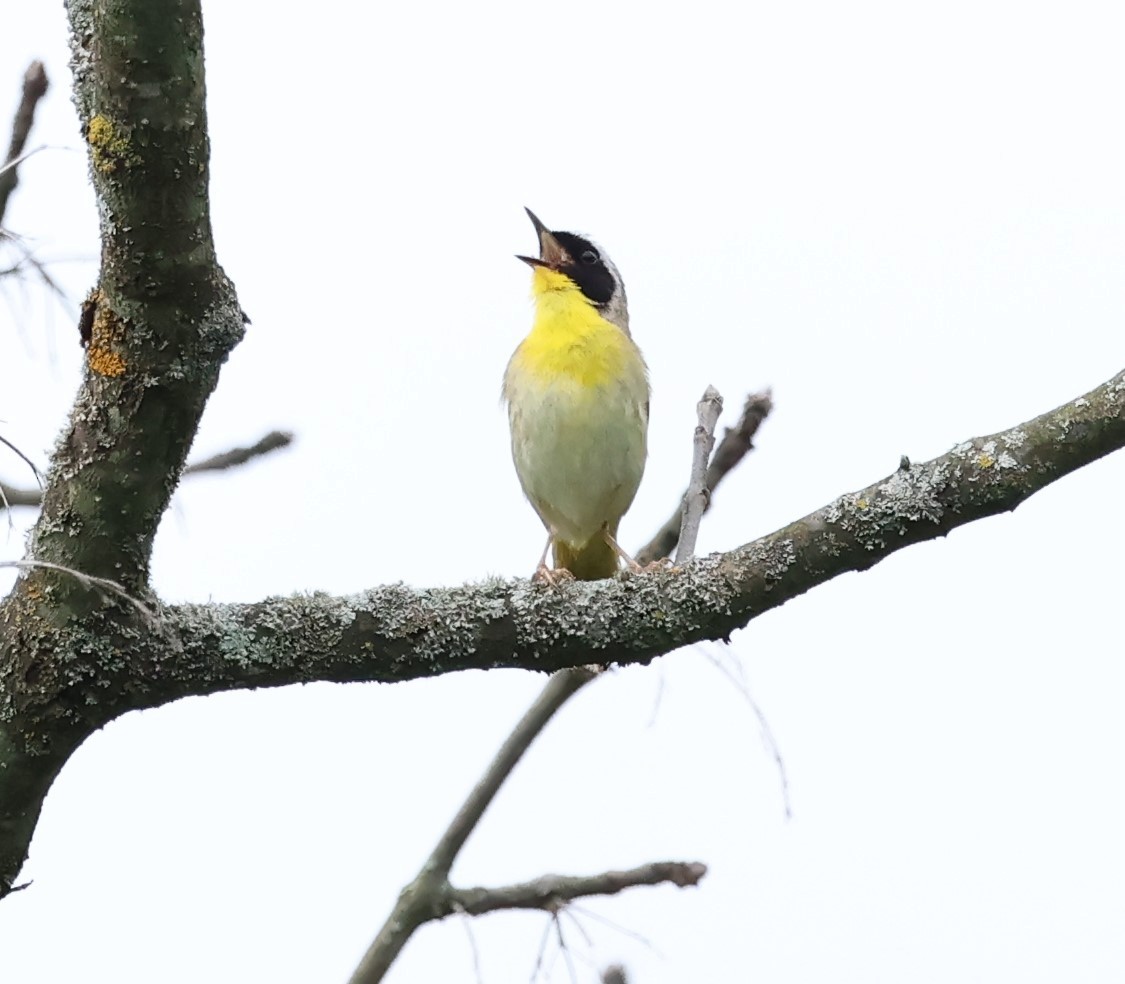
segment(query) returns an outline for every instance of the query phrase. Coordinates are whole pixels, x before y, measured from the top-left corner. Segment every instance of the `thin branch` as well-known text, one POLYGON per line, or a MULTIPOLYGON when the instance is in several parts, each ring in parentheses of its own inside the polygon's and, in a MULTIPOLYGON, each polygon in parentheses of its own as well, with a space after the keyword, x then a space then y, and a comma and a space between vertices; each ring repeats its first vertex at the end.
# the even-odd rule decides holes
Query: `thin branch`
POLYGON ((28 467, 39 485, 42 486, 42 476, 35 464, 15 445, 0 434, 0 443, 7 447, 23 461, 28 467))
POLYGON ((694 432, 693 445, 693 459, 688 488, 684 495, 681 506, 682 521, 675 561, 676 565, 683 564, 694 555, 702 518, 710 498, 710 488, 707 484, 708 465, 714 445, 714 431, 723 407, 722 397, 714 387, 708 386, 697 406, 697 425, 694 432))
POLYGON ((18 169, 16 165, 25 145, 34 121, 34 116, 37 105, 47 91, 49 85, 43 62, 36 60, 31 63, 24 75, 21 97, 13 123, 9 147, 4 163, 13 165, 0 170, 0 222, 2 222, 10 196, 18 184, 18 169))
POLYGON ((454 890, 448 885, 448 875, 460 850, 487 808, 524 753, 553 716, 571 696, 599 675, 601 667, 580 666, 554 674, 538 697, 503 744, 483 776, 470 793, 413 882, 404 891, 351 978, 352 984, 367 984, 381 980, 413 932, 425 922, 451 914, 457 904, 472 915, 470 908, 454 898, 454 890))
POLYGON ((291 432, 272 431, 255 443, 247 447, 239 447, 187 465, 184 470, 185 475, 211 471, 220 471, 245 464, 256 458, 291 445, 295 437, 291 432))
POLYGON ((567 700, 604 671, 601 666, 588 665, 576 667, 554 674, 538 697, 504 742, 484 775, 471 792, 428 859, 425 868, 443 877, 447 876, 461 848, 504 782, 533 741, 567 700))
MULTIPOLYGON (((706 486, 710 493, 704 511, 710 509, 713 493, 726 476, 736 467, 753 447, 753 438, 761 424, 773 409, 772 393, 768 390, 747 396, 740 419, 733 428, 725 428, 723 437, 711 460, 707 473, 706 486)), ((635 555, 637 562, 645 565, 664 557, 670 556, 676 548, 682 524, 683 514, 681 505, 648 544, 635 555)))
MULTIPOLYGON (((257 458, 289 446, 294 442, 293 433, 274 431, 267 434, 254 444, 247 447, 237 447, 186 466, 183 475, 225 470, 245 464, 257 458)), ((9 506, 39 507, 42 502, 43 492, 38 489, 20 489, 0 482, 0 491, 9 506)), ((1 436, 0 441, 9 444, 1 436)), ((34 465, 28 460, 29 465, 34 469, 34 465)))

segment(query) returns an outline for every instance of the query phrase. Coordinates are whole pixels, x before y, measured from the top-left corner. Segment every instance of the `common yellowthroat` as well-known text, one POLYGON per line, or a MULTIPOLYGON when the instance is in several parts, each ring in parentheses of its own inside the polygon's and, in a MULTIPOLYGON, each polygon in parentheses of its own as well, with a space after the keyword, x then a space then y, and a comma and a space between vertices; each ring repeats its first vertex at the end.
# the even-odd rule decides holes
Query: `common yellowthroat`
POLYGON ((550 231, 531 211, 527 210, 539 238, 539 257, 518 256, 532 267, 533 327, 509 360, 503 383, 503 396, 508 405, 513 459, 524 492, 547 529, 549 538, 535 575, 552 582, 554 573, 546 567, 547 551, 553 547, 554 567, 584 581, 606 578, 617 572, 619 557, 633 563, 615 541, 619 522, 634 500, 645 466, 650 392, 646 364, 630 334, 626 296, 622 279, 613 263, 593 242, 574 233, 550 231))

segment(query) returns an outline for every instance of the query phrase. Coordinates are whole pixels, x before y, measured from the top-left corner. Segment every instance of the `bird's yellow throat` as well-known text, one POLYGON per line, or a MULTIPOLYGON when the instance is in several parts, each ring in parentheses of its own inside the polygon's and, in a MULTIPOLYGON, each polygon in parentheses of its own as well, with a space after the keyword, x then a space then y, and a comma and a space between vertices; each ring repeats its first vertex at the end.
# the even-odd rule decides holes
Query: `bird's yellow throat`
POLYGON ((531 291, 535 302, 535 317, 531 331, 514 355, 518 370, 545 381, 561 377, 570 379, 579 390, 595 392, 602 387, 625 376, 628 361, 634 357, 635 347, 621 329, 607 321, 566 274, 544 267, 535 267, 531 291))

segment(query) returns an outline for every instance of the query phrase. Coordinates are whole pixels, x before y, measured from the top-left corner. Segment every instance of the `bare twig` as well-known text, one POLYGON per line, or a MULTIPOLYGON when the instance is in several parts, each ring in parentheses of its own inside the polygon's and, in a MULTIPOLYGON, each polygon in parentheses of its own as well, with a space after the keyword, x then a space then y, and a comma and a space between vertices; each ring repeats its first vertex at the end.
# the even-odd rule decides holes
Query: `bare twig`
POLYGON ((33 462, 17 447, 7 439, 0 435, 0 442, 15 454, 28 466, 40 487, 42 486, 42 479, 41 474, 33 462))
POLYGON ((188 464, 183 471, 185 475, 203 472, 224 470, 247 463, 255 458, 289 446, 295 440, 291 432, 272 431, 251 446, 235 448, 200 461, 188 464))
MULTIPOLYGON (((714 453, 707 471, 706 487, 712 495, 720 483, 741 461, 753 447, 752 440, 760 425, 772 410, 772 394, 768 389, 748 396, 737 424, 732 428, 725 428, 723 437, 714 453)), ((670 556, 677 546, 683 517, 681 505, 673 514, 652 540, 635 555, 637 562, 644 565, 664 557, 670 556)), ((711 500, 710 496, 705 506, 705 512, 710 508, 711 500)))
POLYGON ((48 80, 43 63, 37 60, 31 63, 24 75, 21 99, 13 123, 11 137, 7 154, 4 163, 13 165, 0 170, 0 221, 2 221, 11 194, 18 184, 18 169, 16 165, 25 145, 33 123, 36 106, 48 89, 48 80))
MULTIPOLYGON (((238 447, 188 465, 184 470, 184 475, 224 470, 247 463, 257 458, 288 446, 293 442, 294 437, 290 432, 272 431, 254 444, 247 447, 238 447)), ((7 506, 20 506, 37 507, 41 505, 43 493, 40 489, 20 489, 0 482, 0 505, 6 500, 7 506)), ((34 470, 34 465, 22 454, 20 455, 34 470)), ((3 443, 9 443, 0 438, 3 443)), ((36 471, 37 479, 40 474, 36 471)))
POLYGON ((708 465, 714 445, 714 431, 723 406, 722 397, 714 387, 708 386, 697 406, 697 425, 694 432, 693 447, 693 459, 688 488, 684 495, 681 506, 682 520, 675 560, 676 565, 686 563, 694 554, 701 521, 710 497, 710 489, 706 482, 708 465))
POLYGON ((586 897, 614 895, 632 887, 670 884, 680 887, 696 886, 707 872, 707 866, 699 862, 680 862, 668 861, 646 864, 624 871, 610 871, 588 876, 547 875, 527 882, 502 887, 451 889, 447 897, 464 912, 475 915, 506 909, 539 909, 556 913, 573 900, 586 897))

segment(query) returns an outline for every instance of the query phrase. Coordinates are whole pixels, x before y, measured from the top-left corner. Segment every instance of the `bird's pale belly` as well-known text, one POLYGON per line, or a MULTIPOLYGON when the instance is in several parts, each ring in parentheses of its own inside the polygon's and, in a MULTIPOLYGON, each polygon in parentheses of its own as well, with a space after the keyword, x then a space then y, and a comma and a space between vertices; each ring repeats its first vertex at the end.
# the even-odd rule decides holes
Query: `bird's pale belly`
POLYGON ((550 532, 571 546, 583 546, 607 524, 613 529, 633 500, 643 473, 646 454, 646 424, 644 409, 621 380, 610 380, 605 385, 581 387, 567 379, 536 392, 528 388, 510 403, 513 456, 522 487, 550 532))

